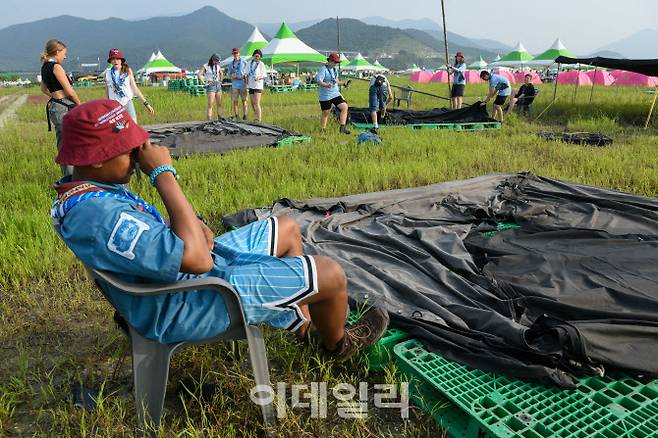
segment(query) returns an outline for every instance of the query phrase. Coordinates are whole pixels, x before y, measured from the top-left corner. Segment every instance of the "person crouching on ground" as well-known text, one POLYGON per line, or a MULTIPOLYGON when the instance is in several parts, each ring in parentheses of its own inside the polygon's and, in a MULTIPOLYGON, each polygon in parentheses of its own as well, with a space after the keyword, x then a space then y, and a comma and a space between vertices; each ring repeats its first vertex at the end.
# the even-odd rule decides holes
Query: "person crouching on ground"
POLYGON ((132 70, 126 62, 126 60, 120 49, 109 49, 108 62, 113 66, 105 72, 106 98, 118 101, 127 111, 134 121, 137 121, 137 114, 134 106, 132 100, 135 95, 138 96, 148 111, 154 115, 154 109, 148 102, 139 89, 135 81, 132 70))
POLYGON ((264 86, 264 80, 266 77, 265 64, 261 61, 262 55, 261 50, 257 49, 253 52, 248 69, 248 91, 252 108, 254 112, 257 121, 261 123, 262 117, 261 99, 264 86))
POLYGON ((510 104, 508 111, 512 111, 516 106, 524 115, 530 115, 530 106, 533 102, 536 95, 536 90, 532 82, 532 75, 528 73, 524 77, 524 82, 514 96, 510 104))
POLYGON ((316 75, 316 81, 319 86, 319 100, 321 111, 320 126, 323 131, 326 127, 331 109, 334 105, 340 112, 339 118, 340 124, 340 132, 346 134, 350 133, 346 126, 348 111, 348 105, 338 89, 341 82, 338 77, 338 71, 336 67, 341 61, 338 53, 331 53, 327 59, 327 64, 324 65, 316 75))
MULTIPOLYGON (((64 118, 62 147, 56 159, 56 163, 74 165, 73 175, 61 179, 56 185, 57 196, 51 212, 57 233, 82 262, 94 269, 111 271, 125 281, 140 283, 168 283, 183 279, 216 276, 229 282, 237 290, 248 324, 264 322, 274 327, 305 333, 312 321, 326 350, 340 361, 350 357, 359 349, 374 343, 382 336, 389 322, 388 312, 373 307, 353 326, 345 328, 348 295, 346 276, 340 265, 328 257, 303 255, 300 228, 292 217, 272 216, 216 237, 210 229, 199 220, 177 181, 177 175, 168 148, 150 143, 148 133, 133 121, 117 101, 97 100, 78 106, 64 118), (169 215, 167 221, 154 206, 129 191, 128 187, 136 162, 149 177, 169 215)), ((199 340, 213 337, 224 331, 229 322, 225 305, 220 295, 210 290, 146 296, 129 295, 106 284, 101 284, 106 295, 123 318, 146 338, 163 343, 199 340)))
POLYGON ((231 95, 233 112, 233 116, 236 120, 238 117, 238 99, 242 100, 243 120, 246 120, 247 116, 247 90, 245 81, 247 73, 247 63, 241 58, 239 48, 233 48, 232 50, 233 59, 228 67, 227 73, 231 79, 231 95))
POLYGON ((209 62, 201 67, 197 76, 205 85, 207 97, 207 120, 212 121, 213 106, 217 105, 217 117, 219 121, 222 117, 222 90, 221 86, 223 79, 223 71, 220 65, 220 58, 215 54, 213 54, 208 61, 209 62))
POLYGON ((382 122, 385 117, 387 104, 391 102, 393 94, 388 79, 382 74, 377 74, 371 78, 369 88, 369 108, 373 125, 371 132, 377 135, 379 126, 378 123, 379 119, 378 114, 380 111, 382 122))
POLYGON ((452 109, 459 109, 462 107, 463 101, 464 90, 466 82, 465 77, 465 73, 466 67, 463 52, 456 52, 454 65, 446 64, 448 73, 450 75, 454 74, 453 83, 451 90, 451 103, 452 109))
POLYGON ((493 105, 493 118, 497 119, 498 121, 503 122, 504 116, 502 107, 510 94, 512 89, 511 88, 509 80, 503 76, 497 74, 493 74, 487 71, 482 71, 480 74, 481 79, 489 82, 489 92, 486 98, 483 102, 485 106, 488 102, 488 101, 495 97, 493 105))

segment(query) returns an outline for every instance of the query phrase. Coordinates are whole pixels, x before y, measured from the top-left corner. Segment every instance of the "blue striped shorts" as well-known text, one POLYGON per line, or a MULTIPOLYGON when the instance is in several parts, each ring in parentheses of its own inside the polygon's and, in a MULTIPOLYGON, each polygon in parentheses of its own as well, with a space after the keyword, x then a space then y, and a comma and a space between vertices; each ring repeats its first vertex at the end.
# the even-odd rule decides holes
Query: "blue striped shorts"
POLYGON ((258 221, 217 237, 212 251, 216 265, 209 274, 221 277, 230 283, 236 290, 241 299, 242 304, 248 323, 253 324, 263 322, 274 327, 295 331, 306 321, 298 305, 299 301, 318 293, 317 271, 313 258, 309 256, 300 256, 279 258, 275 256, 277 250, 278 226, 276 216, 264 220, 258 221))

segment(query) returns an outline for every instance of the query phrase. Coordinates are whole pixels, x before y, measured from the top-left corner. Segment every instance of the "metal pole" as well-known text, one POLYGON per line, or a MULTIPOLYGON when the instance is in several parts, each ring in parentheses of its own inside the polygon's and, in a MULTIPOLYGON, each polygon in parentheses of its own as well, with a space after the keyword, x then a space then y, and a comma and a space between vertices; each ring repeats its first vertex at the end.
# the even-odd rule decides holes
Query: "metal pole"
POLYGON ((577 81, 575 86, 573 98, 572 103, 575 104, 576 97, 577 95, 577 91, 579 86, 580 68, 580 64, 578 65, 577 76, 577 81))
MULTIPOLYGON (((448 45, 447 32, 446 23, 446 19, 444 1, 445 0, 441 0, 442 17, 443 23, 444 42, 445 56, 446 64, 449 64, 448 45)), ((448 96, 451 96, 451 88, 450 75, 448 75, 448 79, 447 83, 448 87, 448 96)))
POLYGON ((558 67, 554 85, 553 101, 557 100, 556 99, 558 82, 558 78, 561 66, 561 64, 558 64, 558 67))
POLYGON ((656 102, 658 99, 658 86, 656 86, 654 98, 648 115, 645 124, 644 129, 647 129, 649 125, 650 120, 653 113, 656 102))
POLYGON ((595 81, 596 77, 596 73, 598 70, 598 66, 595 66, 594 74, 593 75, 591 93, 590 91, 589 105, 591 105, 592 101, 593 94, 595 81))
MULTIPOLYGON (((340 58, 341 53, 340 48, 340 31, 339 22, 339 18, 337 15, 336 19, 337 33, 337 52, 340 58)), ((341 63, 338 63, 338 75, 340 78, 341 68, 341 63)))

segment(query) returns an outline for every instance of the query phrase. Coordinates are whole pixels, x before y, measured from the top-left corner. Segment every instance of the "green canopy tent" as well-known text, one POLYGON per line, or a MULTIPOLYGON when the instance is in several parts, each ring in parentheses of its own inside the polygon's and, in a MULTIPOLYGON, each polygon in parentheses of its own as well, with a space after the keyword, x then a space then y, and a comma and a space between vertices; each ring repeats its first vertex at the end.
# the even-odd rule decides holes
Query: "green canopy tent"
POLYGON ((366 72, 370 71, 371 72, 379 70, 377 67, 369 63, 361 54, 362 53, 358 53, 349 63, 345 65, 341 65, 341 70, 356 72, 366 72))
POLYGON ((326 56, 313 49, 300 40, 284 21, 274 37, 269 44, 262 49, 264 62, 271 65, 285 63, 292 63, 313 62, 322 63, 326 62, 326 56))
POLYGON ((558 37, 554 42, 551 47, 544 52, 538 55, 534 58, 526 63, 527 65, 542 66, 547 66, 554 63, 556 58, 560 56, 565 56, 575 58, 575 57, 562 43, 558 37))
POLYGON ((489 66, 496 67, 506 67, 521 66, 526 65, 529 61, 533 59, 533 56, 529 53, 527 51, 520 41, 517 46, 510 52, 497 61, 492 62, 489 66))
POLYGON ((467 66, 467 70, 485 70, 488 65, 480 55, 479 60, 478 60, 472 63, 467 66))
MULTIPOLYGON (((240 49, 241 57, 247 61, 250 59, 252 54, 254 50, 259 49, 263 50, 263 48, 267 46, 268 43, 257 27, 254 27, 252 33, 240 49)), ((225 67, 233 61, 233 57, 231 56, 221 61, 220 66, 225 67)))
POLYGON ((374 61, 373 66, 377 68, 379 72, 386 72, 390 71, 389 69, 384 66, 377 60, 374 61))
POLYGON ((153 81, 157 80, 158 78, 167 79, 168 75, 180 76, 182 72, 181 68, 176 66, 168 60, 166 58, 159 50, 155 55, 152 60, 147 63, 141 70, 142 77, 146 77, 150 76, 153 81))

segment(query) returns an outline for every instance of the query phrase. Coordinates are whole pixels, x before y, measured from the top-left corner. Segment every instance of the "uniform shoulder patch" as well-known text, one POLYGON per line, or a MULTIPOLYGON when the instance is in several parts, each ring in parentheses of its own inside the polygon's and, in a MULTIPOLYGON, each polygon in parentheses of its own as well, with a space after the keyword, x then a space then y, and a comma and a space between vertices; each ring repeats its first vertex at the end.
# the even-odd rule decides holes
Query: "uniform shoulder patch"
POLYGON ((130 260, 134 260, 135 256, 133 251, 143 232, 150 229, 149 225, 127 213, 122 212, 111 234, 107 243, 108 249, 130 260))

